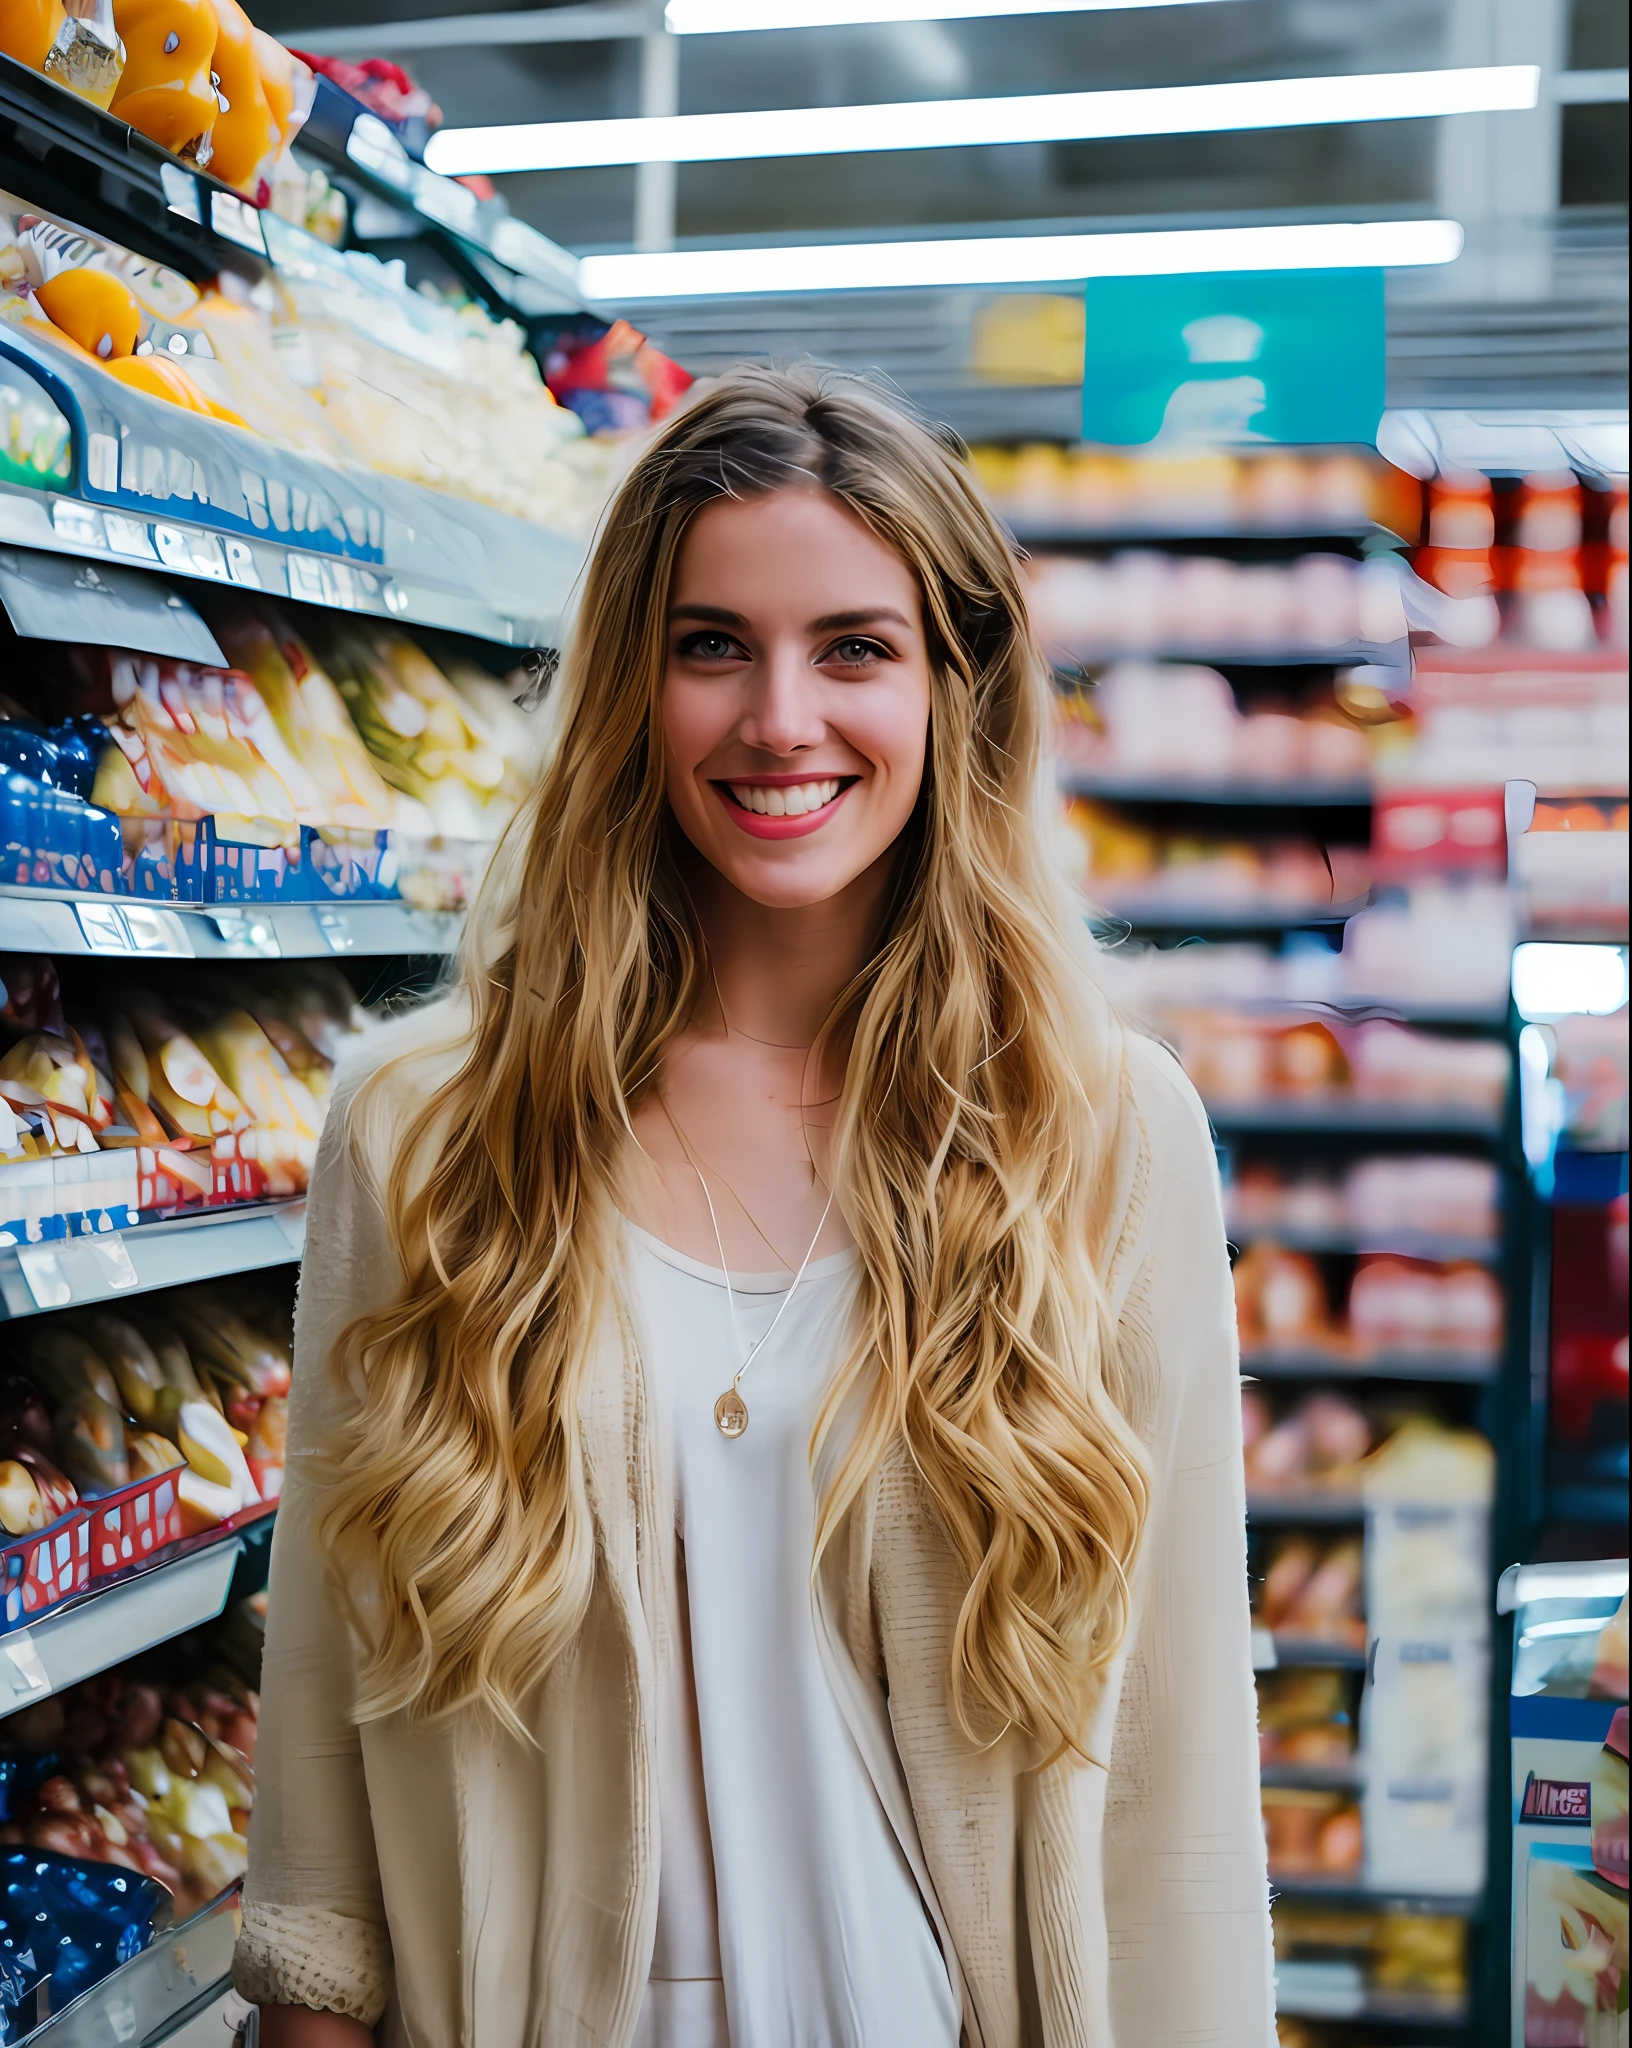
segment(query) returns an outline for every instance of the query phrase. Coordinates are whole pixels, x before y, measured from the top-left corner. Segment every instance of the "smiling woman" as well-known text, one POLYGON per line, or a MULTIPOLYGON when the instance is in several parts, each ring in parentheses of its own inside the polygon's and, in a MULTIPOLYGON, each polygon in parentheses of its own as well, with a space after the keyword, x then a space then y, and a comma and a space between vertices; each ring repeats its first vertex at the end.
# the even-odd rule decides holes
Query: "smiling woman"
POLYGON ((547 767, 472 916, 458 997, 417 1019, 343 1090, 312 1185, 286 1483, 275 1546, 255 1818, 236 1979, 262 2007, 266 2048, 409 2040, 496 2048, 1107 2047, 1271 2048, 1267 1894, 1258 1806, 1232 1294, 1206 1120, 1174 1063, 1110 1013, 1034 822, 1050 692, 1008 545, 952 448, 853 379, 743 368, 701 390, 631 469, 589 567, 547 767))

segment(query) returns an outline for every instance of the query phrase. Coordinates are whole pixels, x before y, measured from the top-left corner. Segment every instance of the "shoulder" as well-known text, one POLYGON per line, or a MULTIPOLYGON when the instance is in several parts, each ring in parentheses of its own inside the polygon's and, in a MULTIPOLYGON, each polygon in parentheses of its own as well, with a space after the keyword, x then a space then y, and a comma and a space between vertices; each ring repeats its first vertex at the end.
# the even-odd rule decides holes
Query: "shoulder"
POLYGON ((1211 1126, 1203 1102, 1175 1054, 1159 1040, 1129 1027, 1124 1040, 1125 1095, 1141 1128, 1154 1174, 1202 1170, 1209 1180, 1216 1171, 1216 1154, 1211 1126))
POLYGON ((400 1016, 375 1023, 337 1064, 320 1153, 320 1169, 381 1199, 395 1161, 406 1149, 422 1155, 431 1148, 441 1126, 429 1115, 442 1088, 457 1075, 470 1049, 469 1007, 457 991, 400 1016))

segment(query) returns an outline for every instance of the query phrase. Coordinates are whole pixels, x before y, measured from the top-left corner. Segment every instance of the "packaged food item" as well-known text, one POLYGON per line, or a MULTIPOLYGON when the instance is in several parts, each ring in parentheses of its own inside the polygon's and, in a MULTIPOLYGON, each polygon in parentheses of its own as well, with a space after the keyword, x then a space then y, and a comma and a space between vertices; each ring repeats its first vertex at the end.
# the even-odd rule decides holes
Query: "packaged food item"
POLYGON ((83 1334, 71 1328, 51 1325, 34 1334, 27 1350, 30 1369, 45 1389, 55 1411, 54 1443, 63 1470, 78 1488, 92 1495, 105 1493, 129 1482, 121 1398, 117 1384, 104 1359, 83 1334))
POLYGON ((126 62, 109 110, 161 146, 206 168, 212 155, 212 132, 221 108, 211 75, 218 32, 217 17, 209 0, 115 0, 114 19, 126 50, 126 62))
POLYGON ((14 1716, 0 1733, 0 1843, 76 1856, 86 1864, 138 1872, 171 1896, 177 1917, 188 1917, 243 1877, 247 1828, 253 1802, 258 1694, 222 1653, 233 1639, 230 1627, 220 1626, 122 1665, 14 1716))
POLYGON ((1304 1253, 1286 1251, 1263 1241, 1245 1251, 1234 1268, 1238 1326, 1244 1354, 1256 1346, 1320 1346, 1330 1341, 1329 1312, 1325 1289, 1314 1260, 1304 1253))
POLYGON ((210 0, 217 31, 211 66, 217 85, 219 108, 211 128, 211 171, 225 182, 252 194, 269 174, 281 143, 280 126, 268 103, 263 77, 263 61, 254 29, 237 0, 210 0))

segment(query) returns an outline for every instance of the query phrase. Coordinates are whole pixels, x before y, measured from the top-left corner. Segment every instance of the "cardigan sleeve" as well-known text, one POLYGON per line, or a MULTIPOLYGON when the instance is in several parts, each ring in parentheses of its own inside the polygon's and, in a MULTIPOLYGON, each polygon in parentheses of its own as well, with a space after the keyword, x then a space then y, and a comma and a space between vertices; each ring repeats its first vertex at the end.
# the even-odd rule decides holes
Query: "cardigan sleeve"
POLYGON ((1205 1112, 1175 1060, 1147 1040, 1129 1047, 1135 1101, 1150 1144, 1150 1235, 1124 1310, 1124 1327, 1153 1350, 1163 1389, 1154 1451, 1153 1499, 1137 1593, 1137 1613, 1111 1755, 1104 1842, 1110 1998, 1116 2042, 1136 2048, 1273 2048, 1275 2034, 1266 1859, 1260 1808, 1255 1692, 1251 1664, 1237 1340, 1218 1174, 1205 1112))
POLYGON ((331 1352, 345 1324, 389 1296, 395 1269, 381 1211, 351 1162, 345 1137, 347 1090, 335 1087, 308 1196, 306 1244, 297 1303, 287 1461, 274 1534, 248 1871, 233 1975, 239 1995, 256 2004, 304 2006, 377 2024, 387 2004, 391 1978, 390 1952, 359 1735, 350 1712, 354 1687, 350 1637, 317 1543, 314 1524, 322 1496, 316 1466, 335 1426, 345 1420, 355 1398, 331 1371, 331 1352))

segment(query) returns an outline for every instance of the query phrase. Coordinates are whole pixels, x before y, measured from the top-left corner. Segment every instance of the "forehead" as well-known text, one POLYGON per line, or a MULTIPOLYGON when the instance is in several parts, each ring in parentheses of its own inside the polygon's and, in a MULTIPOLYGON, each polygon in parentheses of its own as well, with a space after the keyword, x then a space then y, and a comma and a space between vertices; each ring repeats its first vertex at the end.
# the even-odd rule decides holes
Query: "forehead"
POLYGON ((671 603, 699 602, 731 610, 744 616, 792 614, 804 620, 877 603, 916 617, 920 602, 916 577, 906 561, 833 494, 813 485, 745 499, 721 498, 703 509, 690 523, 677 558, 671 603))

